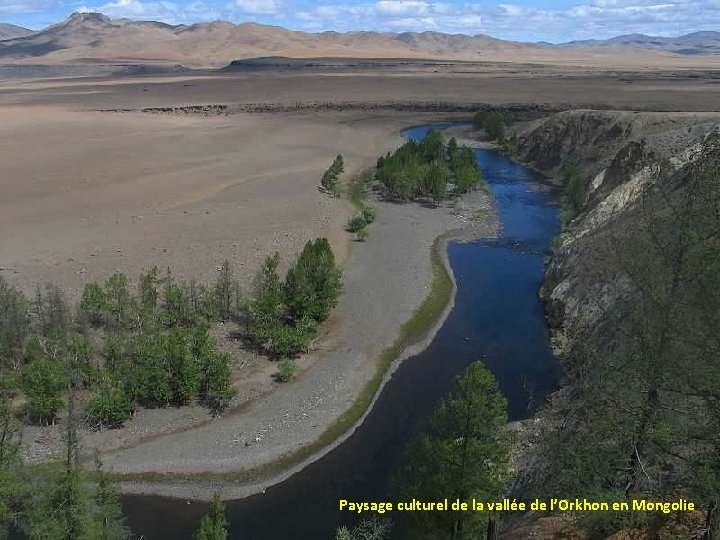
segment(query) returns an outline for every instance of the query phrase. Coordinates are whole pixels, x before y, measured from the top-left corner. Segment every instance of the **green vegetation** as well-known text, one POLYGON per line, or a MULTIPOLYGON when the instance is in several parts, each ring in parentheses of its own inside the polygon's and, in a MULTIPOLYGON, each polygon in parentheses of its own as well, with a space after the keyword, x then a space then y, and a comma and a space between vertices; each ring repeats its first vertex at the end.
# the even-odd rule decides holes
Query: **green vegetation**
POLYGON ((321 186, 326 190, 335 196, 339 196, 340 194, 339 175, 344 172, 344 161, 342 155, 337 155, 329 169, 326 170, 321 179, 321 186))
POLYGON ((473 127, 476 129, 482 129, 494 140, 501 144, 505 141, 505 128, 510 122, 510 118, 504 113, 497 111, 478 111, 473 118, 473 127))
POLYGON ((352 530, 345 526, 340 526, 336 531, 335 540, 388 540, 390 536, 392 525, 389 519, 385 519, 378 516, 374 516, 363 520, 356 526, 352 530))
MULTIPOLYGON (((509 478, 508 467, 510 442, 507 429, 507 403, 494 377, 481 362, 474 362, 457 381, 449 396, 438 405, 424 430, 409 446, 405 466, 399 475, 398 482, 403 499, 438 500, 445 498, 467 502, 470 507, 473 500, 497 500, 506 492, 509 478)), ((422 539, 448 538, 453 540, 482 538, 486 530, 488 537, 496 537, 497 524, 495 514, 456 512, 428 512, 408 515, 402 522, 403 537, 422 539)))
POLYGON ((361 204, 359 213, 355 215, 348 221, 347 228, 348 231, 356 234, 356 239, 359 241, 363 241, 370 235, 367 229, 368 225, 373 223, 377 217, 377 208, 363 204, 361 204))
POLYGON ((212 499, 208 514, 202 518, 200 526, 193 536, 193 540, 227 540, 228 536, 227 528, 228 524, 225 514, 225 506, 219 494, 215 494, 212 499))
MULTIPOLYGON (((246 340, 275 358, 291 357, 308 348, 319 324, 327 318, 341 291, 341 274, 326 238, 307 243, 283 282, 278 276, 279 254, 269 257, 257 275, 254 295, 246 301, 227 261, 220 267, 216 281, 208 286, 194 282, 176 282, 170 270, 160 279, 157 267, 140 276, 136 291, 125 274, 115 272, 104 284, 88 283, 83 290, 76 317, 71 316, 61 291, 52 285, 37 289, 34 301, 29 303, 24 295, 0 277, 0 366, 8 388, 20 388, 27 401, 27 419, 43 425, 53 423, 65 405, 68 388, 84 389, 87 424, 96 429, 121 427, 133 414, 138 404, 149 407, 181 406, 197 399, 218 415, 227 407, 235 393, 231 385, 233 356, 219 351, 210 331, 211 322, 233 322, 246 329, 246 340)), ((287 379, 290 375, 286 365, 281 371, 287 379)), ((365 215, 375 217, 369 209, 365 215)))
POLYGON ((286 359, 281 361, 279 365, 278 377, 280 381, 285 382, 289 381, 294 375, 297 369, 297 367, 294 361, 290 359, 286 359))
POLYGON ((30 469, 23 461, 20 451, 20 427, 15 418, 11 403, 4 392, 0 397, 0 511, 0 537, 4 538, 20 536, 34 540, 121 540, 130 538, 130 533, 124 522, 117 491, 97 459, 95 474, 85 472, 80 465, 78 449, 77 423, 74 411, 74 397, 70 397, 68 404, 68 415, 64 427, 64 438, 65 450, 62 462, 47 467, 30 469))
POLYGON ((394 152, 378 159, 376 177, 387 189, 392 197, 403 200, 416 200, 422 198, 439 204, 448 197, 450 183, 454 195, 468 192, 484 182, 472 150, 466 146, 458 147, 455 138, 451 139, 446 147, 443 142, 440 132, 434 129, 429 131, 420 144, 410 140, 394 152))
POLYGON ((356 233, 362 229, 364 229, 368 224, 368 223, 364 216, 362 214, 353 216, 348 222, 347 227, 348 232, 356 233))
POLYGON ((308 241, 295 264, 289 269, 283 283, 278 274, 279 254, 268 257, 255 279, 254 293, 247 305, 249 336, 255 345, 273 358, 290 357, 308 349, 310 340, 315 336, 317 326, 328 317, 331 309, 336 305, 341 289, 341 272, 335 263, 334 255, 327 240, 322 238, 315 241, 308 241))
POLYGON ((582 178, 576 166, 565 167, 563 172, 562 183, 564 196, 574 216, 584 207, 586 198, 587 188, 586 181, 582 178))
POLYGON ((29 413, 32 419, 42 425, 53 423, 57 414, 64 406, 63 398, 66 386, 62 365, 47 358, 41 357, 36 357, 22 369, 21 382, 21 387, 27 398, 29 413))

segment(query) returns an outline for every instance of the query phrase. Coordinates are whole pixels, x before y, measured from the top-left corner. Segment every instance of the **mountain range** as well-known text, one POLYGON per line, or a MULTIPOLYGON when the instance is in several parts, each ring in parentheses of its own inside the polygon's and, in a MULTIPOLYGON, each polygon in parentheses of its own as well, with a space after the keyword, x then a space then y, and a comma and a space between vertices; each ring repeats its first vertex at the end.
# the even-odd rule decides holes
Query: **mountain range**
POLYGON ((659 49, 682 55, 720 55, 720 32, 708 31, 701 31, 677 37, 660 37, 637 34, 622 35, 606 40, 596 40, 576 41, 558 45, 562 47, 632 47, 650 49, 659 49))
POLYGON ((446 34, 437 32, 417 32, 395 33, 363 32, 338 33, 334 32, 310 33, 254 23, 235 24, 222 21, 189 25, 171 25, 159 22, 109 18, 99 13, 75 13, 66 20, 37 32, 11 25, 0 25, 0 62, 18 64, 140 63, 181 63, 191 66, 220 66, 237 59, 270 56, 282 56, 294 58, 327 57, 358 58, 412 58, 503 61, 511 57, 525 61, 542 61, 560 54, 576 63, 589 56, 614 55, 617 48, 638 50, 667 55, 720 55, 720 32, 699 32, 676 38, 659 38, 641 35, 620 36, 612 39, 575 42, 558 45, 522 43, 498 39, 483 35, 446 34))

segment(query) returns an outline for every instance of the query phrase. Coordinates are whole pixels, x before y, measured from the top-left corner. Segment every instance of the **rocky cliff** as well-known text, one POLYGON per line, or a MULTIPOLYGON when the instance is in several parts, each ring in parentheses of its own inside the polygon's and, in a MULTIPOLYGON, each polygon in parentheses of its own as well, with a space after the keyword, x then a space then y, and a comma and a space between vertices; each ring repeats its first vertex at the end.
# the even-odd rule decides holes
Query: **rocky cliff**
POLYGON ((708 147, 717 139, 710 135, 720 129, 720 116, 711 114, 664 113, 642 113, 582 110, 561 112, 529 125, 521 132, 520 159, 556 179, 561 184, 561 171, 569 165, 577 169, 584 184, 584 202, 577 213, 568 213, 568 222, 562 235, 556 243, 556 251, 548 265, 545 280, 539 294, 546 303, 549 324, 556 330, 595 325, 628 290, 628 284, 615 259, 615 245, 632 224, 647 195, 675 177, 691 164, 707 155, 708 147))

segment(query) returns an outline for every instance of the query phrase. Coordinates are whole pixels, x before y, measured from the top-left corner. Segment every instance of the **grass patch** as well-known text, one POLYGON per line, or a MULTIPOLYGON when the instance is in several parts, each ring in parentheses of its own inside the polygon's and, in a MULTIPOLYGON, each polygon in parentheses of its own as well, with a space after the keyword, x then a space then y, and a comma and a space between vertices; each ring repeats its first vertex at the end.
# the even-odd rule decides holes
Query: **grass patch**
POLYGON ((443 237, 436 238, 431 249, 431 261, 433 277, 430 293, 408 321, 404 323, 394 343, 380 354, 375 375, 364 387, 352 405, 337 418, 333 422, 315 441, 266 464, 250 469, 240 471, 219 473, 211 472, 180 474, 174 473, 151 473, 111 474, 116 481, 138 481, 161 482, 166 481, 221 480, 237 482, 244 482, 274 475, 293 467, 334 442, 359 420, 371 404, 394 360, 399 357, 408 346, 418 342, 425 336, 442 314, 451 299, 453 284, 451 276, 444 264, 441 249, 443 237))
POLYGON ((372 181, 374 174, 374 168, 369 168, 353 176, 348 183, 347 190, 347 196, 351 203, 358 209, 362 208, 367 197, 369 186, 372 181))

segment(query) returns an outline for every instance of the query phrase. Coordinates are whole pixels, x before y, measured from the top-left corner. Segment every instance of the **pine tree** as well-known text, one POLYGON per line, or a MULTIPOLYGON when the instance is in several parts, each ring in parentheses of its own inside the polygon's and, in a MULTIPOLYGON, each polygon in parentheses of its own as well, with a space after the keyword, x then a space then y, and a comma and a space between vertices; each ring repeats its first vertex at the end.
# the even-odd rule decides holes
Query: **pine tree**
POLYGON ((109 475, 103 470, 100 458, 97 454, 95 460, 96 465, 95 482, 95 487, 93 495, 93 518, 95 529, 92 536, 98 540, 123 540, 130 537, 130 530, 126 525, 118 494, 117 489, 110 479, 109 475))
POLYGON ((22 292, 8 284, 4 278, 0 275, 0 366, 15 368, 20 365, 25 344, 29 336, 30 328, 29 308, 27 300, 22 292))
MULTIPOLYGON (((509 443, 507 431, 507 403, 500 391, 496 380, 481 362, 474 362, 457 381, 449 396, 443 400, 434 412, 424 432, 409 446, 407 464, 399 478, 403 497, 425 500, 458 499, 470 503, 470 499, 493 500, 504 493, 508 477, 509 443)), ((447 538, 453 540, 478 538, 486 526, 490 530, 494 528, 493 518, 485 520, 483 514, 458 512, 430 512, 411 517, 416 520, 411 526, 417 538, 447 538)))
POLYGON ((227 528, 228 524, 225 514, 225 506, 219 494, 215 494, 211 502, 209 511, 207 515, 203 517, 199 528, 194 535, 194 540, 227 540, 228 536, 227 528))
POLYGON ((40 356, 23 368, 21 376, 21 387, 27 398, 30 417, 43 425, 54 422, 56 415, 63 407, 63 396, 65 392, 66 382, 63 376, 63 370, 59 362, 48 359, 40 356))
POLYGON ((222 321, 229 321, 233 313, 232 307, 234 287, 232 270, 229 261, 225 260, 221 268, 219 277, 213 289, 217 308, 218 315, 222 321))

